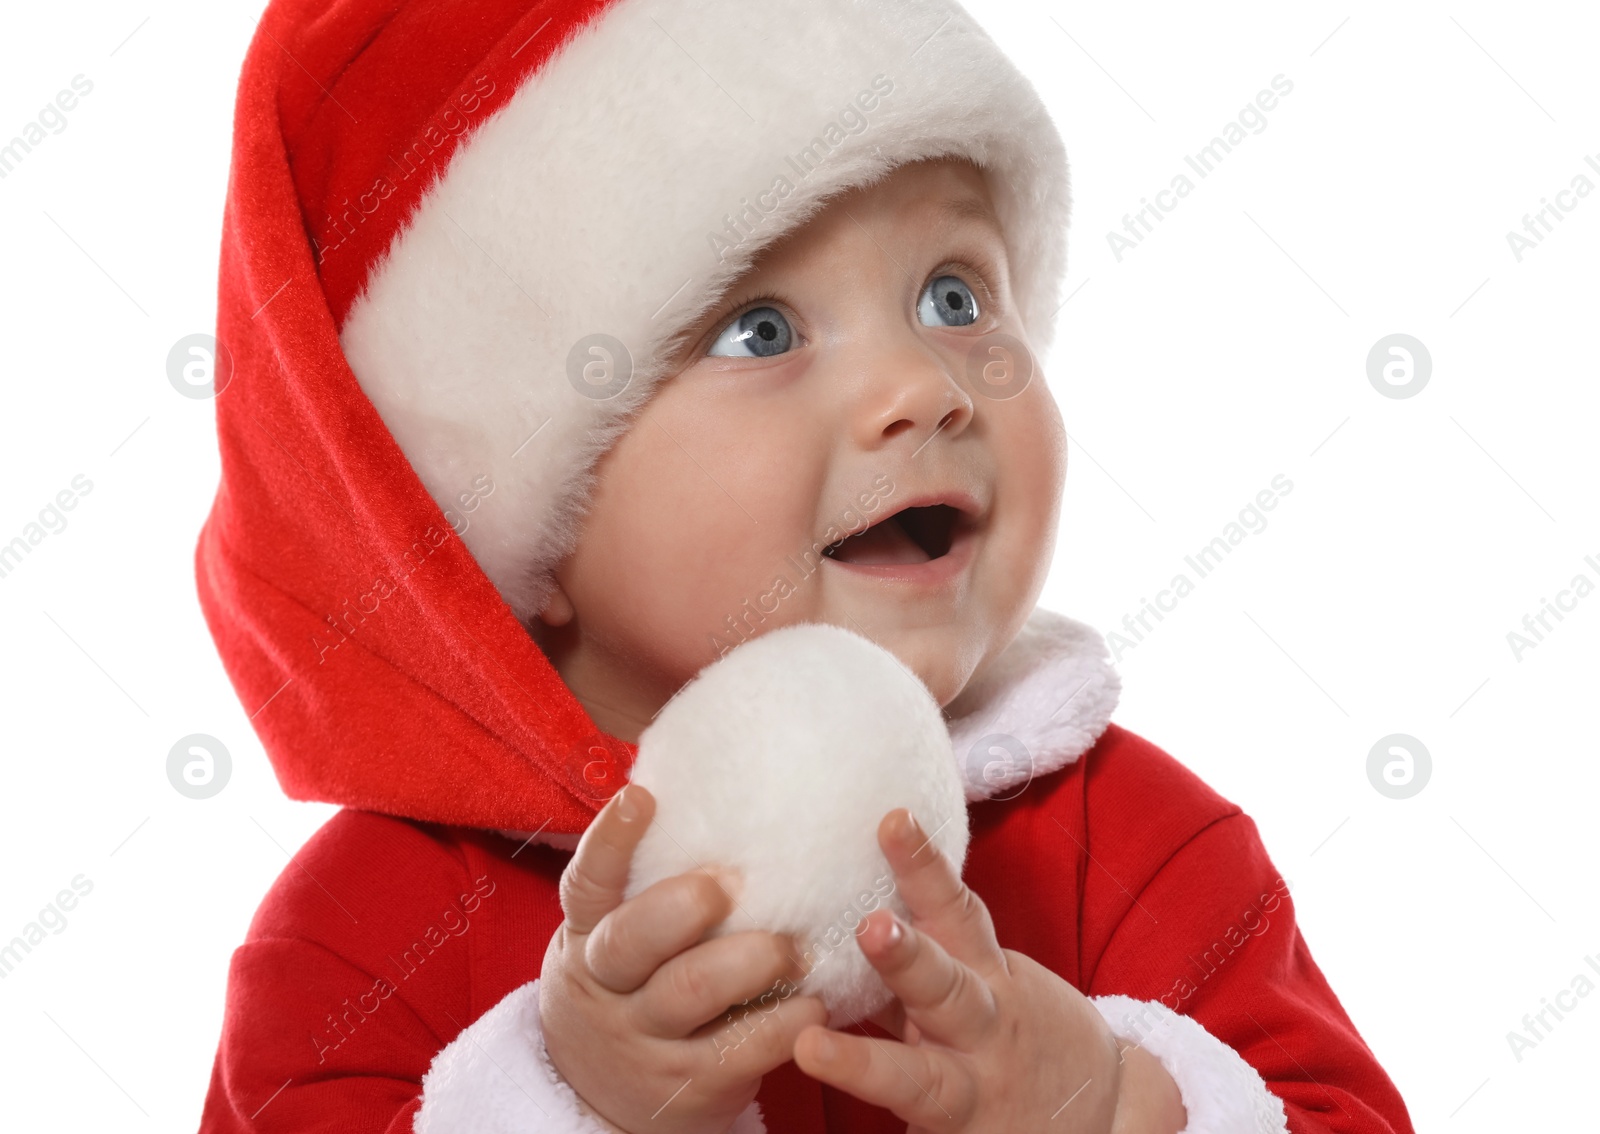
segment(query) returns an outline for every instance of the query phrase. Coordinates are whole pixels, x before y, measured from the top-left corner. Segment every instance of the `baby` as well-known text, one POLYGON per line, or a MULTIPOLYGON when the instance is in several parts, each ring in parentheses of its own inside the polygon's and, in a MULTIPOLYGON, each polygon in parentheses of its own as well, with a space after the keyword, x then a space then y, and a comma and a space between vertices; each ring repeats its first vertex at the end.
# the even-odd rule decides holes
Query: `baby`
MULTIPOLYGON (((1000 335, 1026 336, 1009 288, 1005 242, 980 170, 963 161, 905 164, 877 185, 843 193, 761 259, 726 302, 692 329, 666 383, 599 467, 600 483, 575 552, 563 561, 534 631, 569 687, 606 731, 633 742, 664 702, 707 661, 708 637, 797 548, 810 549, 831 520, 886 475, 891 489, 874 525, 841 541, 764 621, 762 630, 809 620, 856 627, 899 656, 945 706, 1015 637, 1041 591, 1053 546, 1066 460, 1062 420, 1042 376, 996 400, 967 382, 968 359, 1000 335), (736 489, 740 507, 729 507, 721 485, 736 489)), ((592 1107, 624 1129, 724 1130, 754 1096, 761 1076, 792 1057, 805 1073, 888 1109, 916 1127, 1022 1130, 1076 1096, 1066 1129, 1177 1132, 1185 1117, 1174 1081, 1142 1047, 1120 1045, 1080 992, 1024 955, 1000 950, 983 903, 926 841, 905 811, 886 816, 882 843, 916 919, 907 927, 886 913, 871 916, 858 941, 898 996, 892 1027, 916 1046, 897 1056, 870 1040, 817 1028, 825 1015, 815 997, 784 998, 752 1038, 726 1058, 715 1043, 723 1009, 800 975, 797 944, 754 931, 693 944, 729 911, 729 898, 703 875, 683 875, 618 905, 631 850, 652 812, 648 794, 629 786, 589 829, 563 881, 566 921, 545 955, 540 1006, 550 1058, 592 1107), (687 1081, 669 1116, 654 1113, 687 1081)))
POLYGON ((950 0, 339 0, 273 0, 242 72, 219 301, 219 350, 234 374, 217 406, 224 481, 198 550, 201 602, 230 674, 289 795, 344 804, 272 887, 230 969, 227 1011, 202 1130, 994 1131, 1410 1131, 1404 1104, 1313 962, 1252 821, 1155 746, 1109 722, 1119 686, 1098 633, 1037 605, 1054 549, 1067 457, 1063 421, 1040 366, 1059 308, 1068 195, 1064 148, 1035 91, 950 0), (906 810, 884 815, 876 835, 910 919, 869 911, 853 939, 896 998, 871 1020, 831 1030, 821 1001, 799 990, 805 943, 765 930, 705 937, 731 910, 743 881, 715 863, 621 897, 655 801, 626 775, 643 729, 698 671, 749 638, 804 621, 839 624, 877 642, 913 670, 943 709, 971 808, 968 859, 950 863, 906 810))

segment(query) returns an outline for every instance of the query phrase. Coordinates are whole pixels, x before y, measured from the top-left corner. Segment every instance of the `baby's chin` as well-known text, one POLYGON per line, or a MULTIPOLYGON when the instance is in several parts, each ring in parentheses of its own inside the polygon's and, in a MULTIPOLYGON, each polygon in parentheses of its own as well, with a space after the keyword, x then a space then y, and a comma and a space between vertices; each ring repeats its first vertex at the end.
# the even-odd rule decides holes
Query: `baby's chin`
POLYGON ((978 660, 984 655, 983 643, 941 634, 931 634, 925 631, 870 634, 880 645, 891 652, 920 679, 940 707, 944 708, 957 698, 970 682, 978 660))

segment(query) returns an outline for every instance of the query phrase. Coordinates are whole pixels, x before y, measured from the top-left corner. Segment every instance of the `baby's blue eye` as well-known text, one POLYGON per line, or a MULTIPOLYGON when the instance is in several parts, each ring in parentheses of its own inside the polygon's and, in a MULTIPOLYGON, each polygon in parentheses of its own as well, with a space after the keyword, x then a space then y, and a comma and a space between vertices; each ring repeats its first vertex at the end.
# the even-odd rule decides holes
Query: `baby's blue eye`
POLYGON ((978 304, 970 288, 958 277, 946 275, 937 278, 926 285, 918 304, 918 313, 921 323, 930 326, 963 326, 973 324, 978 317, 978 304))
POLYGON ((713 356, 736 357, 768 357, 789 351, 794 335, 786 317, 773 307, 757 307, 734 319, 720 334, 707 352, 713 356))

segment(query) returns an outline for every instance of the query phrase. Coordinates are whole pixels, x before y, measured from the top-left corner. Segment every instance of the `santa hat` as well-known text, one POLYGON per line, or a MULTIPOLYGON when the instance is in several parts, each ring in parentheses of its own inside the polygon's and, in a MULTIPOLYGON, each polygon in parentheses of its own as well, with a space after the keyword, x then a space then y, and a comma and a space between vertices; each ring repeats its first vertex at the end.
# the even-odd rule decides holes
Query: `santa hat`
POLYGON ((720 298, 762 249, 815 213, 831 194, 877 180, 900 163, 940 156, 966 157, 984 170, 1006 238, 1015 294, 1034 349, 1048 348, 1064 265, 1069 183, 1063 145, 1037 93, 964 10, 949 0, 482 0, 447 3, 335 3, 296 48, 320 57, 310 70, 333 77, 292 145, 289 161, 342 347, 356 378, 454 529, 521 620, 540 609, 555 564, 572 549, 593 483, 593 468, 662 378, 667 348, 720 298))
MULTIPOLYGON (((965 155, 986 170, 1010 250, 1014 285, 1036 350, 1048 345, 1062 267, 1067 194, 1062 146, 1033 90, 953 3, 751 0, 549 0, 271 0, 241 68, 219 270, 215 403, 222 481, 195 552, 200 603, 228 673, 286 794, 425 820, 574 837, 627 778, 637 747, 599 729, 522 625, 581 519, 591 466, 659 380, 658 346, 692 323, 758 252, 838 191, 923 156, 965 155)), ((1040 774, 1079 754, 1103 731, 1118 690, 1098 634, 1038 610, 1025 630, 947 712, 956 749, 982 772, 979 796, 994 792, 985 734, 1006 731, 1027 741, 1026 774, 1040 774)))

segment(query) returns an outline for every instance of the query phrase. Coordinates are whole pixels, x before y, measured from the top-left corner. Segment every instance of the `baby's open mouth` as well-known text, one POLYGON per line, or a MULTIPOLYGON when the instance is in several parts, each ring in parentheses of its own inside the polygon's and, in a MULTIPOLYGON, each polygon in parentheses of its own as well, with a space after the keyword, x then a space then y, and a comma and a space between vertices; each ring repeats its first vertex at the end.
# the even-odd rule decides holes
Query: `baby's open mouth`
POLYGON ((825 549, 823 555, 840 561, 865 565, 922 563, 945 556, 951 548, 962 513, 948 503, 924 506, 908 507, 825 549))

